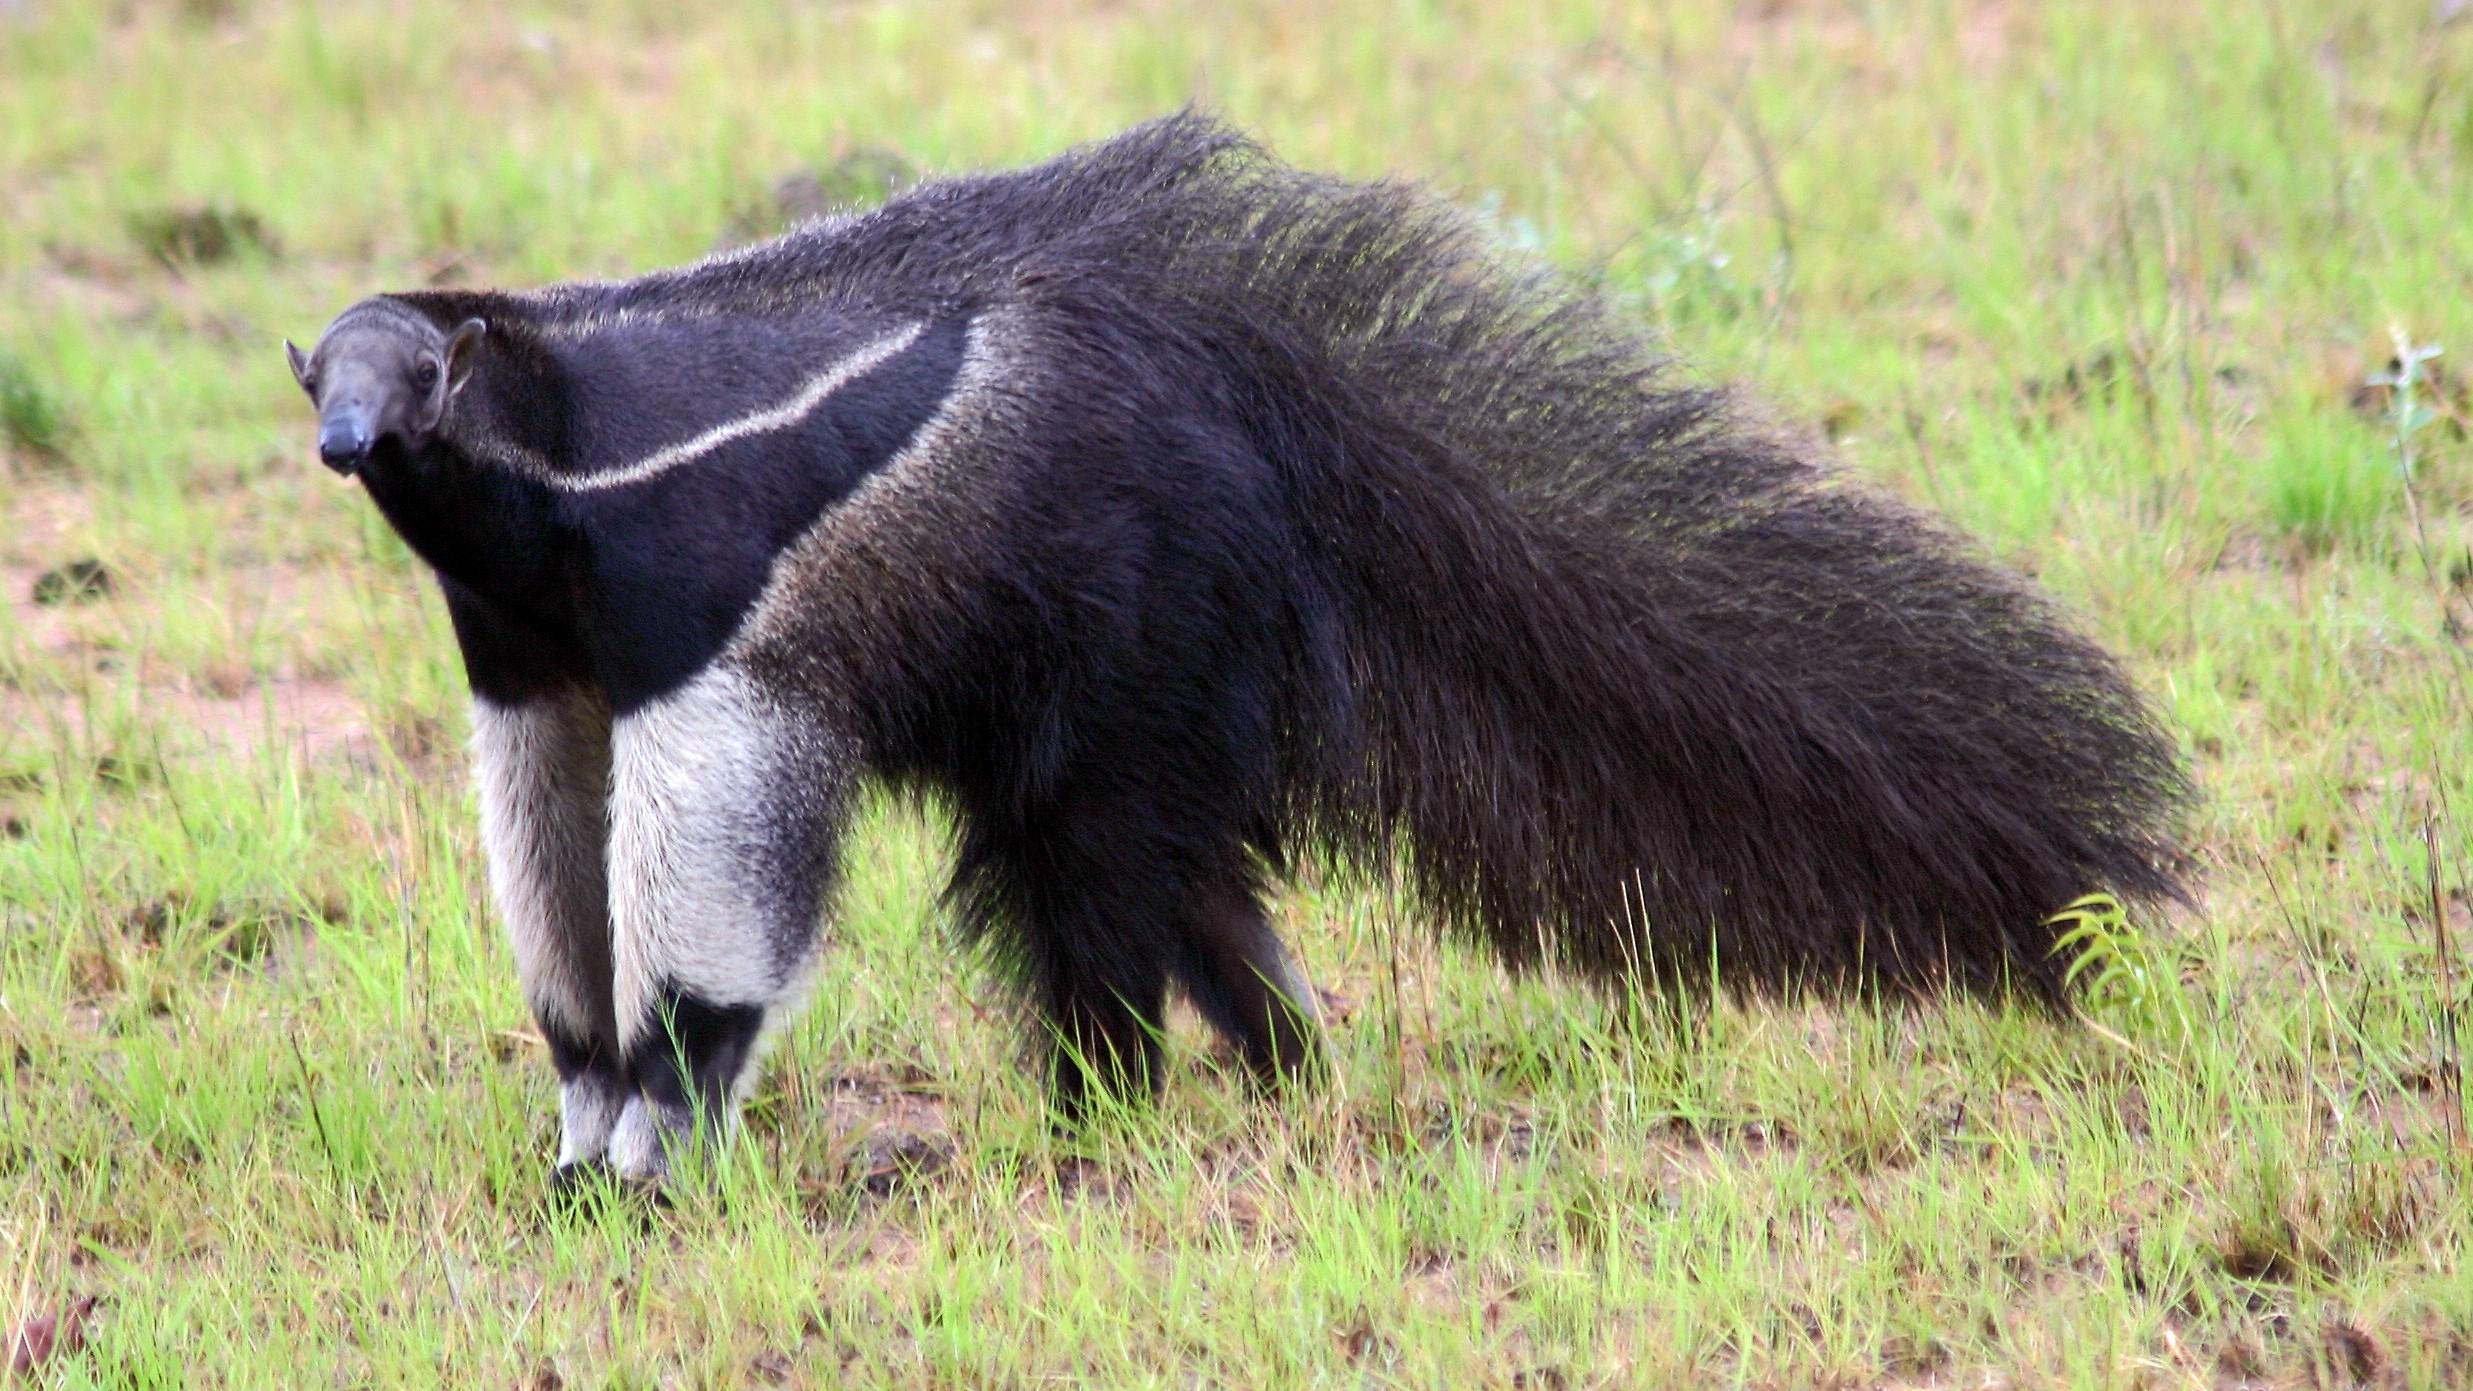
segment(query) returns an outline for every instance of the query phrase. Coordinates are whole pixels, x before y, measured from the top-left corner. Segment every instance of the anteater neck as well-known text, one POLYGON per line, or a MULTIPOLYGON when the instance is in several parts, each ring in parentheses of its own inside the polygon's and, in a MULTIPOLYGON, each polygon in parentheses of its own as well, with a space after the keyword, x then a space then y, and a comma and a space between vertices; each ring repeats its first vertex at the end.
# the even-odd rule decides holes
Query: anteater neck
POLYGON ((445 581, 509 619, 544 632, 574 629, 571 575, 575 544, 560 524, 553 492, 544 482, 468 458, 442 442, 415 453, 399 451, 373 459, 361 475, 374 502, 403 539, 445 581))

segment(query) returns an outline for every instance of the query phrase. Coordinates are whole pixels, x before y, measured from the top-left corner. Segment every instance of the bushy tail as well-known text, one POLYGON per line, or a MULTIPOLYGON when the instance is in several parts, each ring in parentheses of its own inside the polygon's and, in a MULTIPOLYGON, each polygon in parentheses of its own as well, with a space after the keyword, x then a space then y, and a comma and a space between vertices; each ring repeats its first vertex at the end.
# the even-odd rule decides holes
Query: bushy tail
MULTIPOLYGON (((1466 220, 1403 186, 1349 184, 1286 170, 1216 123, 1188 115, 1153 123, 1034 171, 1033 182, 965 181, 921 200, 916 237, 1001 223, 986 247, 942 246, 934 259, 997 283, 1100 267, 1127 298, 1188 323, 1234 382, 1257 447, 1277 464, 1346 620, 1344 688, 1325 757, 1294 791, 1293 833, 1405 866, 1425 906, 1519 964, 1548 959, 1603 973, 1705 974, 1743 985, 1892 984, 2061 993, 2049 914, 2098 889, 2138 902, 2179 896, 2177 827, 2191 791, 2176 749, 2117 665, 2022 581, 1989 565, 1933 521, 1730 417, 1719 396, 1671 383, 1641 334, 1541 273, 1509 270, 1466 220), (974 197, 1006 204, 1004 220, 958 215, 974 197)), ((919 242, 884 239, 914 266, 919 242)))
POLYGON ((1655 352, 1598 306, 1534 275, 1506 274, 1465 221, 1404 188, 1347 186, 1239 161, 1247 218, 1226 247, 1248 274, 1210 276, 1298 369, 1264 400, 1316 404, 1273 414, 1265 438, 1296 465, 1299 493, 1354 613, 1350 671, 1361 746, 1314 789, 1314 825, 1377 857, 1401 845, 1424 904, 1521 963, 1547 957, 1592 970, 1700 975, 1774 987, 1869 981, 2060 994, 2051 913, 2098 889, 2146 902, 2178 894, 2177 824, 2190 790, 2176 750, 2117 664, 2020 580, 1988 565, 1933 521, 1730 419, 1718 397, 1664 383, 1655 352))

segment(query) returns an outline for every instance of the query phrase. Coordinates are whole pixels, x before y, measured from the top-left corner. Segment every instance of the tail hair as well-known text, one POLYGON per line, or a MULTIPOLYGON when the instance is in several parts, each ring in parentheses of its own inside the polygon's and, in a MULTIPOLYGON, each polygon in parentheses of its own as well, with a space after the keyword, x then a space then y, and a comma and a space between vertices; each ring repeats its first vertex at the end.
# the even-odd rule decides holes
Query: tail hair
POLYGON ((1513 266, 1476 223, 1406 185, 1349 183, 1287 169, 1214 120, 1185 112, 1074 152, 1035 172, 938 183, 831 234, 844 281, 968 300, 1061 282, 1185 323, 1216 364, 1256 449, 1276 467, 1346 623, 1330 712, 1298 714, 1317 748, 1286 792, 1287 839, 1403 870, 1423 908, 1517 964, 1550 962, 1614 976, 1668 975, 1785 989, 1864 982, 2065 997, 2050 914, 2099 889, 2143 905, 2186 896, 2180 829, 2194 792, 2177 748, 2118 664, 2048 600, 1938 523, 1740 417, 1722 394, 1678 382, 1643 334, 1543 269, 1513 266))

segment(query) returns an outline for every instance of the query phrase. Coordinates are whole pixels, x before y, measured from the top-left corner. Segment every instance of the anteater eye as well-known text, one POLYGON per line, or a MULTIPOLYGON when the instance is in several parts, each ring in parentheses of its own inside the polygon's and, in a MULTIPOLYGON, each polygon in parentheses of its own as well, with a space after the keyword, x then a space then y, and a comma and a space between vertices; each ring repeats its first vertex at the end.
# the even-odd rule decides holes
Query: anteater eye
POLYGON ((418 364, 415 373, 416 385, 424 389, 431 387, 437 381, 438 371, 436 362, 424 360, 418 364))

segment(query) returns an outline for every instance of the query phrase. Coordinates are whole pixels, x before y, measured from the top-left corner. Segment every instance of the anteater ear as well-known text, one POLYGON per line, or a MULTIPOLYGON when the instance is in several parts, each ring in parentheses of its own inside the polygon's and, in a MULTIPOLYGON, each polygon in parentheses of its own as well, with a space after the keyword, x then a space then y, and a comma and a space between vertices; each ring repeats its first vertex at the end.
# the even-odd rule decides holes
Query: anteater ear
POLYGON ((449 397, 460 391, 465 384, 476 361, 476 350, 487 331, 485 322, 478 318, 469 318, 461 323, 451 335, 444 351, 447 393, 449 397))
POLYGON ((287 338, 284 342, 285 353, 296 382, 305 390, 309 390, 308 367, 308 357, 287 338))

